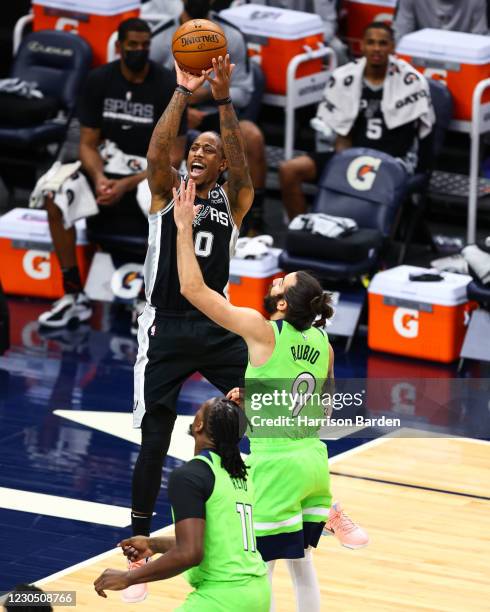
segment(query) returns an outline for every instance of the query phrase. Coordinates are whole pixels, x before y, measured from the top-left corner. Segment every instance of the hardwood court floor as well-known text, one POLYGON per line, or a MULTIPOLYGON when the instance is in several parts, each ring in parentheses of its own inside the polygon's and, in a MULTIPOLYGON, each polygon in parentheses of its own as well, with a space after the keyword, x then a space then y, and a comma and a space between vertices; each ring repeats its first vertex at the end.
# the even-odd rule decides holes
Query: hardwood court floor
MULTIPOLYGON (((321 587, 322 609, 331 612, 356 611, 478 611, 489 610, 490 590, 488 571, 490 564, 490 444, 467 439, 419 438, 400 438, 386 437, 334 458, 331 463, 333 491, 352 517, 367 529, 372 540, 366 549, 352 551, 341 547, 334 538, 322 538, 315 560, 321 587)), ((94 560, 66 575, 39 582, 45 590, 77 590, 77 608, 83 610, 161 612, 174 609, 185 597, 188 587, 182 578, 150 584, 151 596, 143 603, 131 605, 121 603, 118 593, 110 592, 107 600, 97 597, 91 583, 105 567, 124 567, 123 555, 107 552, 104 559, 94 560)), ((276 567, 274 588, 277 612, 295 611, 294 598, 286 568, 280 562, 276 567)))

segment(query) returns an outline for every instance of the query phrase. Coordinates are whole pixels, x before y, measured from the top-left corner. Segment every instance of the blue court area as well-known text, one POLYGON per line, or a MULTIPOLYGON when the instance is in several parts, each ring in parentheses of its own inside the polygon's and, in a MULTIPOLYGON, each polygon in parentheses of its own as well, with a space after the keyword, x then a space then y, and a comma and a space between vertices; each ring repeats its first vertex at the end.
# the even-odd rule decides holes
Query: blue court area
MULTIPOLYGON (((98 306, 91 324, 72 330, 40 332, 36 319, 47 303, 12 299, 9 303, 12 323, 12 347, 0 360, 0 528, 2 543, 0 550, 0 594, 21 582, 33 582, 114 547, 121 538, 129 535, 132 472, 138 453, 138 432, 131 427, 133 383, 132 369, 137 349, 136 341, 129 333, 129 312, 98 306)), ((336 378, 381 377, 389 366, 390 375, 451 378, 457 375, 455 366, 445 367, 369 353, 361 336, 346 355, 343 344, 336 345, 336 378)), ((153 530, 171 523, 171 515, 166 493, 168 472, 192 454, 192 439, 185 433, 199 404, 216 393, 211 385, 197 375, 184 385, 178 406, 179 418, 163 478, 162 489, 156 508, 153 530)), ((442 428, 456 420, 461 433, 478 415, 454 414, 454 409, 446 414, 413 414, 411 420, 419 428, 434 426, 442 428)), ((362 443, 364 439, 345 439, 328 443, 331 457, 362 443)), ((482 376, 481 365, 466 367, 463 376, 482 376)))

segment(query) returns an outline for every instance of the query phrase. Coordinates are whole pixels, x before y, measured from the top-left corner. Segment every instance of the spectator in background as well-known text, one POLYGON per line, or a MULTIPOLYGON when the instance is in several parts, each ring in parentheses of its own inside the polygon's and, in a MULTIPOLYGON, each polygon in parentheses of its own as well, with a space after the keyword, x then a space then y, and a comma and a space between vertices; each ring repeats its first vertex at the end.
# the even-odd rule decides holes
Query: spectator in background
POLYGON ((348 60, 347 47, 336 37, 337 27, 337 0, 237 0, 233 5, 248 4, 255 4, 264 5, 276 8, 280 8, 317 14, 321 18, 324 25, 324 36, 325 42, 333 48, 337 56, 337 61, 338 65, 344 64, 348 60))
MULTIPOLYGON (((88 227, 102 233, 147 236, 147 221, 138 204, 136 190, 138 184, 146 178, 146 153, 153 129, 170 100, 176 85, 175 75, 149 60, 151 33, 148 24, 140 19, 129 19, 119 24, 117 50, 120 54, 120 59, 95 69, 90 74, 80 101, 79 116, 81 125, 80 154, 82 169, 91 183, 96 202, 95 211, 99 214, 87 218, 88 227), (105 158, 100 147, 108 142, 112 143, 105 158), (111 174, 107 169, 107 162, 113 166, 111 174)), ((73 319, 84 321, 90 318, 92 310, 88 297, 84 294, 76 258, 76 235, 74 227, 52 195, 46 195, 45 202, 53 245, 62 270, 65 295, 53 304, 52 308, 38 317, 40 324, 49 327, 63 327, 73 319)), ((172 161, 177 167, 184 156, 185 136, 181 135, 173 153, 172 161)), ((82 199, 82 206, 90 196, 89 192, 82 199)), ((67 204, 71 207, 73 197, 72 193, 67 204)), ((180 128, 184 134, 185 125, 180 128)))
POLYGON ((487 20, 487 0, 399 0, 394 21, 394 30, 397 43, 405 34, 425 28, 432 28, 486 35, 488 31, 487 20))
POLYGON ((363 58, 334 70, 326 87, 323 100, 318 107, 317 117, 311 122, 315 128, 335 141, 330 151, 322 153, 313 152, 281 163, 279 169, 282 197, 289 219, 306 212, 306 201, 302 189, 302 181, 313 182, 317 180, 324 166, 333 154, 351 147, 366 147, 382 151, 398 158, 408 172, 413 172, 418 163, 419 141, 430 133, 433 119, 428 82, 424 77, 406 62, 393 56, 394 46, 393 32, 387 24, 374 22, 365 29, 361 47, 363 58))
MULTIPOLYGON (((262 212, 267 168, 266 163, 264 138, 262 132, 254 122, 242 118, 254 94, 253 75, 249 63, 244 36, 238 28, 210 10, 210 0, 184 0, 184 9, 179 18, 171 19, 158 27, 152 34, 152 46, 150 56, 156 62, 170 69, 174 67, 174 59, 171 51, 173 35, 180 25, 191 19, 210 19, 216 22, 223 30, 227 39, 230 59, 235 65, 230 92, 239 121, 247 152, 248 164, 254 187, 255 195, 252 208, 243 221, 242 232, 255 234, 262 232, 262 212)), ((202 131, 219 131, 219 118, 218 109, 213 103, 210 87, 207 82, 190 97, 187 113, 188 127, 202 131)))

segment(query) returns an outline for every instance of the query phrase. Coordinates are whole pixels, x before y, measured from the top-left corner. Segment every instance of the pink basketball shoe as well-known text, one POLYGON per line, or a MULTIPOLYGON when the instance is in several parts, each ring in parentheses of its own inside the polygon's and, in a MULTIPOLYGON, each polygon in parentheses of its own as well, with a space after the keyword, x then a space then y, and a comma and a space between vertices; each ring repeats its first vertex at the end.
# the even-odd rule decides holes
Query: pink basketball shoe
MULTIPOLYGON (((132 585, 123 590, 121 594, 121 598, 124 602, 129 603, 136 603, 145 600, 148 594, 148 587, 147 583, 141 583, 132 585)), ((147 558, 149 559, 144 559, 134 562, 129 561, 128 565, 129 567, 129 571, 134 570, 145 565, 151 559, 147 558)))
POLYGON ((334 535, 343 546, 352 549, 362 548, 368 544, 369 538, 366 532, 351 520, 349 516, 343 511, 339 503, 335 503, 330 509, 329 518, 324 528, 323 535, 334 535))

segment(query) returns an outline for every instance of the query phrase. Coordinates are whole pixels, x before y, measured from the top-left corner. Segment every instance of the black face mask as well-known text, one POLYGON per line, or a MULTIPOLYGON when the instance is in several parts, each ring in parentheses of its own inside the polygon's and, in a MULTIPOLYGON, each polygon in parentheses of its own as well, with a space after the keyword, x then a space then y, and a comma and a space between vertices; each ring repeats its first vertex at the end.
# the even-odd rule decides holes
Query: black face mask
POLYGON ((142 71, 145 67, 148 61, 149 55, 149 50, 130 50, 132 51, 125 50, 123 54, 124 63, 131 72, 138 73, 142 71))

